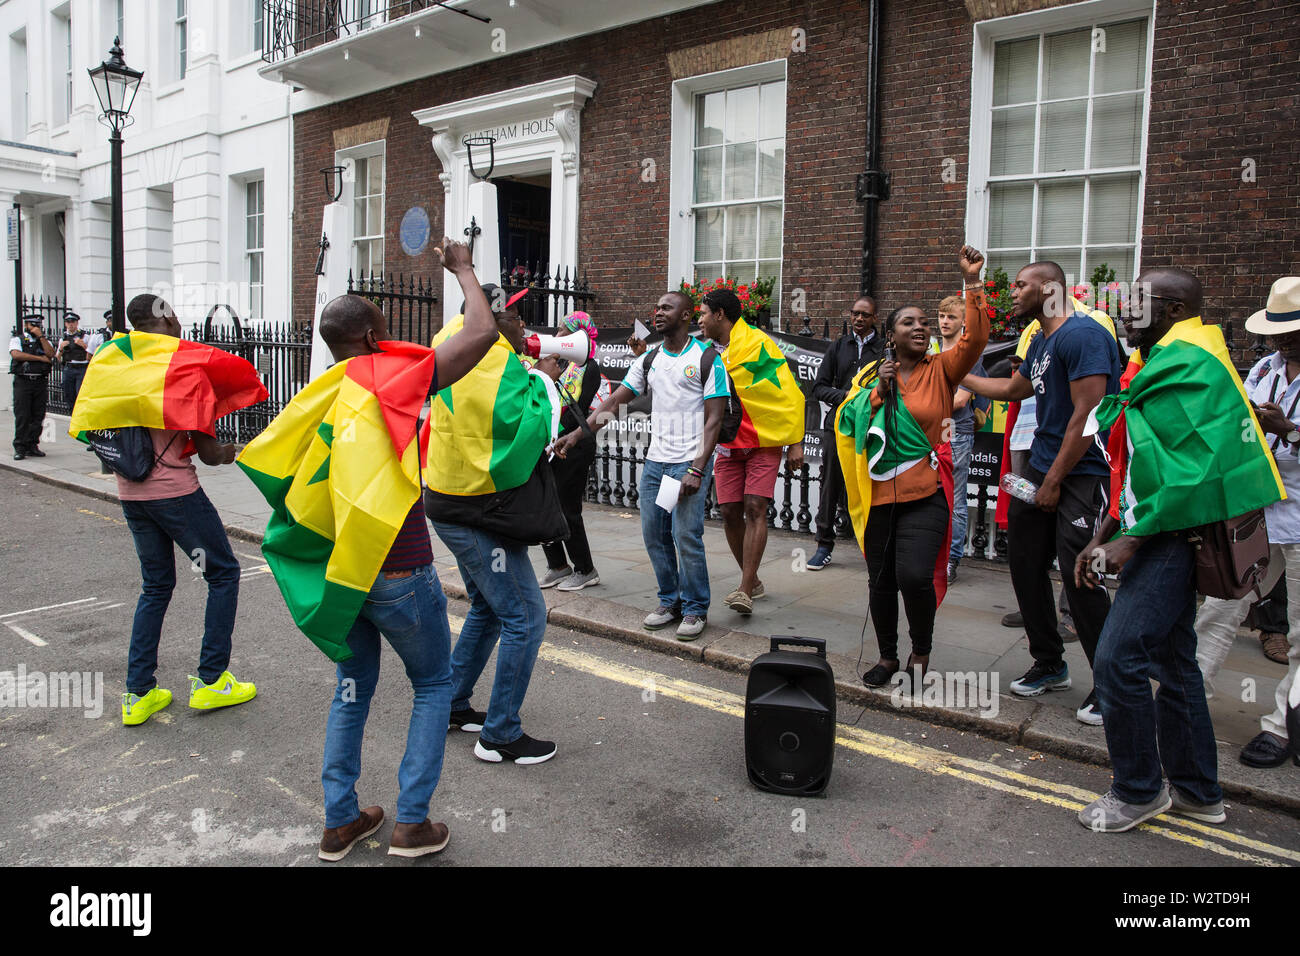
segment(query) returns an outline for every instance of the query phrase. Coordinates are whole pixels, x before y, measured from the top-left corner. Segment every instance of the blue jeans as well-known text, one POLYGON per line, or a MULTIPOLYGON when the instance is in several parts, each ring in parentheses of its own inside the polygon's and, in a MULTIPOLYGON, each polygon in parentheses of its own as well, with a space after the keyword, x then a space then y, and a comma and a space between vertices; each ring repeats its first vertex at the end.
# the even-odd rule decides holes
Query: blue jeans
POLYGON ((173 498, 121 502, 125 518, 132 533, 141 568, 142 590, 134 616, 130 645, 126 686, 128 691, 142 696, 156 686, 157 653, 163 621, 176 581, 174 547, 179 547, 193 567, 200 568, 208 588, 205 621, 198 674, 205 683, 214 683, 228 667, 231 654, 231 637, 237 610, 240 570, 219 515, 201 488, 191 494, 173 498))
POLYGON ((969 476, 969 467, 973 446, 974 436, 973 432, 969 434, 954 434, 951 443, 951 450, 953 462, 953 488, 952 537, 948 563, 958 565, 964 556, 968 523, 968 502, 967 487, 969 476))
POLYGON ((639 501, 643 538, 657 581, 660 606, 680 607, 682 615, 706 617, 711 597, 703 535, 705 498, 712 476, 713 461, 706 466, 700 489, 696 494, 680 498, 671 514, 655 504, 663 476, 670 476, 680 480, 692 462, 668 463, 646 460, 639 485, 639 501))
POLYGON ((434 530, 456 558, 471 606, 452 655, 452 711, 468 709, 473 690, 494 648, 499 643, 495 679, 480 739, 491 744, 511 744, 523 734, 519 712, 530 681, 538 650, 545 632, 547 610, 525 546, 470 527, 433 522, 434 530))
POLYGON ((380 572, 347 639, 354 656, 337 665, 338 682, 327 722, 322 773, 327 829, 346 825, 361 815, 355 785, 360 773, 363 733, 380 670, 380 634, 386 639, 403 662, 414 692, 405 753, 398 770, 397 822, 419 824, 428 817, 430 804, 442 768, 451 697, 450 638, 445 599, 435 570, 429 564, 402 578, 391 578, 380 572))
POLYGON ((1194 551, 1184 535, 1162 533, 1145 541, 1120 574, 1120 584, 1101 634, 1094 662, 1094 683, 1104 720, 1104 728, 1113 770, 1113 791, 1126 802, 1142 804, 1154 800, 1162 786, 1162 764, 1170 782, 1198 803, 1213 803, 1223 798, 1217 779, 1217 751, 1201 673, 1196 659, 1194 551), (1160 682, 1153 699, 1149 678, 1160 682))

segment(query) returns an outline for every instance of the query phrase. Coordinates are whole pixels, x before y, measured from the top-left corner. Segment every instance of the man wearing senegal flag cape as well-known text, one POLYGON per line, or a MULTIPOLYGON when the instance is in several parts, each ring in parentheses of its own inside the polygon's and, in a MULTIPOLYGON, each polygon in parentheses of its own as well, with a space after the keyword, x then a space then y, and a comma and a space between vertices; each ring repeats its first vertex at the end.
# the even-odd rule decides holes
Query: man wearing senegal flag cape
MULTIPOLYGON (((455 557, 471 604, 452 658, 452 709, 450 723, 463 731, 479 733, 473 753, 482 761, 536 764, 552 759, 557 750, 555 742, 534 738, 523 731, 520 713, 546 626, 546 606, 529 557, 527 537, 535 543, 555 537, 535 537, 541 524, 554 528, 553 516, 563 523, 557 498, 546 502, 543 452, 557 432, 561 402, 554 381, 561 371, 554 354, 527 369, 519 357, 526 345, 514 301, 493 284, 482 288, 492 306, 499 335, 477 367, 452 387, 441 387, 429 410, 424 508, 438 536, 455 557), (495 646, 498 655, 487 711, 473 709, 470 698, 495 646)), ((434 338, 435 348, 457 335, 461 318, 455 317, 434 338)))
POLYGON ((208 590, 198 676, 190 676, 190 707, 204 710, 244 703, 257 695, 254 683, 237 681, 229 669, 241 571, 219 516, 200 485, 191 457, 196 453, 206 465, 229 464, 236 450, 214 438, 217 418, 266 399, 268 394, 251 363, 211 346, 182 339, 180 324, 169 305, 154 294, 141 294, 132 299, 126 310, 133 332, 117 335, 97 349, 87 369, 70 421, 69 434, 85 442, 89 432, 113 432, 129 428, 146 428, 154 465, 142 480, 132 481, 117 474, 118 496, 140 560, 142 589, 133 621, 122 715, 123 724, 138 725, 172 702, 172 692, 159 686, 155 677, 162 624, 176 582, 175 547, 201 568, 208 590))
POLYGON ((1078 813, 1079 822, 1099 832, 1121 832, 1167 810, 1215 824, 1224 820, 1215 740, 1196 653, 1195 551, 1187 531, 1271 505, 1286 494, 1259 424, 1231 362, 1220 328, 1201 323, 1202 295, 1199 280, 1181 269, 1145 270, 1136 283, 1129 328, 1136 352, 1122 379, 1120 393, 1104 398, 1084 434, 1110 428, 1109 454, 1114 487, 1110 510, 1092 541, 1080 552, 1073 570, 1077 586, 1098 587, 1101 572, 1123 572, 1098 645, 1093 673, 1114 774, 1110 791, 1078 813), (1152 677, 1160 684, 1153 700, 1150 683, 1152 677))
POLYGON ((887 341, 891 341, 898 357, 866 368, 856 379, 836 418, 837 450, 845 479, 848 508, 857 540, 866 557, 870 582, 870 609, 881 658, 862 678, 870 686, 884 686, 900 668, 898 649, 898 596, 901 591, 907 614, 912 648, 906 670, 919 669, 912 682, 915 690, 928 667, 936 611, 946 592, 953 489, 950 442, 953 426, 953 396, 958 385, 979 360, 991 331, 980 273, 985 258, 968 245, 960 251, 959 264, 965 285, 965 330, 954 347, 937 355, 929 352, 929 324, 920 307, 906 306, 895 310, 886 322, 887 341))
POLYGON ((415 693, 406 748, 398 773, 397 817, 388 853, 409 858, 440 851, 450 838, 446 825, 428 820, 431 799, 440 775, 451 700, 450 638, 445 599, 432 564, 432 552, 420 500, 418 418, 431 392, 456 382, 480 361, 498 335, 486 300, 478 288, 466 246, 444 239, 443 262, 464 288, 469 302, 463 330, 436 349, 388 339, 386 317, 371 301, 356 295, 339 296, 321 310, 320 333, 337 362, 303 389, 239 458, 239 463, 273 508, 262 548, 296 624, 337 664, 337 686, 328 719, 322 773, 326 824, 318 855, 323 860, 337 860, 384 823, 381 806, 361 808, 356 792, 365 722, 379 675, 381 633, 401 658, 415 693))
POLYGON ((767 593, 757 576, 768 538, 767 510, 772 501, 784 447, 789 468, 797 470, 802 466, 805 419, 805 398, 781 350, 768 335, 748 324, 742 316, 742 303, 735 292, 724 288, 707 291, 700 304, 700 329, 715 344, 741 404, 741 419, 735 439, 718 444, 714 472, 714 483, 728 545, 741 571, 740 585, 723 599, 727 606, 745 615, 752 613, 753 601, 767 593))

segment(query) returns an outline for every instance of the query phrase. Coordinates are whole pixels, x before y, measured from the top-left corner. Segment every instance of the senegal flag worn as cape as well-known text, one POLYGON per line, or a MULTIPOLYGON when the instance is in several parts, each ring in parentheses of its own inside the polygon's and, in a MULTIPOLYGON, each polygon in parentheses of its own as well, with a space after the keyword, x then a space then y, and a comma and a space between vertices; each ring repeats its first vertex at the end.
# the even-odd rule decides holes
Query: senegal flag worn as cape
POLYGON ((742 420, 736 438, 724 446, 730 448, 783 447, 801 442, 804 436, 805 418, 804 396, 785 358, 770 337, 739 318, 733 325, 726 350, 720 350, 724 365, 734 384, 742 407, 742 420))
POLYGON ((160 334, 134 331, 114 336, 97 349, 88 366, 71 418, 68 434, 80 438, 84 432, 138 426, 160 429, 193 430, 212 435, 217 418, 264 400, 269 396, 254 367, 243 359, 209 345, 160 334))
POLYGON ((854 380, 846 400, 840 405, 835 418, 836 449, 845 481, 847 508, 859 547, 865 554, 865 530, 872 503, 872 481, 888 481, 914 467, 936 467, 949 507, 948 527, 936 560, 934 581, 937 605, 942 603, 947 587, 947 565, 951 541, 951 519, 953 496, 953 470, 950 444, 945 442, 935 449, 903 402, 898 402, 891 413, 887 403, 872 411, 870 397, 877 380, 878 361, 869 365, 854 380))
POLYGON ((346 639, 389 551, 420 492, 417 420, 432 383, 435 367, 435 351, 412 343, 385 341, 381 353, 355 357, 336 364, 303 388, 262 434, 246 447, 237 462, 272 506, 262 549, 297 626, 334 662, 352 657, 346 639))
MULTIPOLYGON (((528 480, 558 425, 559 398, 546 376, 530 373, 502 335, 470 373, 436 394, 426 426, 428 453, 424 474, 427 487, 441 493, 466 496, 487 494, 519 487, 528 480)), ((463 316, 456 316, 434 337, 433 344, 437 346, 463 327, 463 316)))
POLYGON ((1176 323, 1144 359, 1135 356, 1125 373, 1127 388, 1106 397, 1090 416, 1085 435, 1112 427, 1111 449, 1112 471, 1118 469, 1124 485, 1112 512, 1128 535, 1143 536, 1191 528, 1235 517, 1285 498, 1285 490, 1264 435, 1230 359, 1221 329, 1196 317, 1176 323), (1123 415, 1119 430, 1113 428, 1123 415))

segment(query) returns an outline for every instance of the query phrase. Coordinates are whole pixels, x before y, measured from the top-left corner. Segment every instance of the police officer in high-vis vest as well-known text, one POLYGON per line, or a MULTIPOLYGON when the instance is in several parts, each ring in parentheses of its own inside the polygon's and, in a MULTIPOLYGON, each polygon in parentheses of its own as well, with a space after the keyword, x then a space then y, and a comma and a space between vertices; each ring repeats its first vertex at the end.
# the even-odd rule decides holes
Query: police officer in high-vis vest
POLYGON ((56 351, 44 334, 42 317, 30 314, 23 317, 20 332, 12 337, 10 343, 11 364, 10 372, 14 380, 13 402, 16 426, 14 440, 14 460, 22 460, 27 457, 45 457, 38 447, 43 425, 47 400, 47 382, 56 351))
POLYGON ((70 312, 64 316, 64 334, 56 350, 56 357, 63 367, 62 388, 63 398, 70 414, 75 404, 89 362, 91 349, 90 336, 79 328, 80 317, 76 313, 70 312))

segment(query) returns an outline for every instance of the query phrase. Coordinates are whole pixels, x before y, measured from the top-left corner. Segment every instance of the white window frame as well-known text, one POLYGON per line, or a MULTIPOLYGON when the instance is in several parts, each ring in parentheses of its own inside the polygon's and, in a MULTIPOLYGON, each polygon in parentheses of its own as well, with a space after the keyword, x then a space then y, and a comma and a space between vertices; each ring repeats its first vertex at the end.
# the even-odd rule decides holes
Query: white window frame
POLYGON ((340 201, 344 203, 348 211, 349 223, 349 263, 354 275, 360 279, 355 245, 359 241, 373 241, 377 239, 383 244, 385 265, 388 260, 385 234, 386 226, 387 178, 386 140, 379 140, 335 151, 335 165, 351 166, 358 159, 379 158, 383 160, 383 173, 381 177, 381 212, 384 222, 379 233, 357 236, 353 202, 356 197, 354 178, 345 178, 340 201))
MULTIPOLYGON (((676 290, 682 280, 694 282, 694 246, 695 242, 694 199, 695 102, 699 94, 781 80, 787 83, 787 130, 788 123, 789 84, 786 58, 681 79, 674 82, 671 89, 671 170, 678 173, 670 178, 669 243, 667 286, 668 290, 676 290)), ((781 273, 777 287, 778 294, 785 286, 784 221, 788 205, 785 196, 786 182, 783 169, 781 273)), ((778 328, 781 309, 780 296, 773 296, 772 317, 778 328)), ((719 205, 734 205, 742 201, 729 201, 719 205)), ((758 203, 757 199, 743 201, 758 203)))
POLYGON ((339 30, 341 38, 353 37, 387 23, 388 0, 341 0, 338 10, 339 30))
POLYGON ((14 129, 12 138, 19 142, 26 138, 31 124, 29 58, 29 51, 25 27, 9 37, 9 47, 11 55, 16 53, 13 47, 21 47, 21 65, 17 56, 8 65, 9 81, 20 80, 14 86, 21 89, 21 98, 15 97, 13 88, 10 92, 11 106, 15 114, 13 118, 14 129))
MULTIPOLYGON (((1133 250, 1134 276, 1141 271, 1141 258, 1155 22, 1154 0, 1088 0, 1080 3, 974 23, 966 229, 966 235, 973 237, 982 250, 988 247, 990 208, 989 190, 995 45, 1000 42, 1106 23, 1147 17, 1145 84, 1140 129, 1138 162, 1135 167, 1119 167, 1099 173, 1090 170, 1048 174, 1008 175, 1007 180, 1082 179, 1085 184, 1082 231, 1084 246, 1080 257, 1085 275, 1070 278, 1077 282, 1087 281, 1094 265, 1087 262, 1088 178, 1127 171, 1138 174, 1138 195, 1133 250)), ((1037 157, 1041 120, 1036 120, 1034 149, 1037 157)), ((1035 244, 1036 221, 1031 224, 1030 244, 1035 244)), ((1085 162, 1089 162, 1089 144, 1085 143, 1085 162)), ((1132 277, 1116 276, 1122 282, 1132 277)), ((1127 243, 1111 243, 1120 247, 1127 243)))
POLYGON ((243 185, 244 202, 243 207, 244 267, 243 271, 248 287, 248 319, 264 319, 265 299, 266 258, 265 253, 265 229, 266 221, 265 178, 263 174, 245 179, 243 185), (255 218, 260 220, 258 224, 261 235, 261 244, 254 248, 248 244, 248 232, 250 221, 255 218), (260 206, 259 211, 255 213, 250 210, 250 190, 255 186, 259 187, 260 206), (253 279, 252 265, 255 256, 259 264, 260 281, 255 283, 253 279))
POLYGON ((67 32, 66 41, 66 64, 64 90, 66 121, 70 121, 73 109, 73 44, 71 14, 71 8, 69 7, 68 15, 64 18, 65 28, 67 32))
POLYGON ((173 52, 175 57, 176 77, 178 81, 185 79, 187 72, 189 47, 188 24, 188 0, 174 0, 173 34, 175 46, 173 52), (184 3, 184 10, 180 8, 184 3))
POLYGON ((72 94, 73 74, 71 3, 50 12, 53 23, 53 35, 49 38, 51 54, 51 65, 58 64, 54 69, 51 96, 53 113, 51 126, 56 129, 67 127, 71 121, 73 101, 72 94))
POLYGON ((263 0, 245 0, 253 5, 250 14, 251 50, 260 54, 263 50, 263 42, 265 9, 263 5, 263 0))

